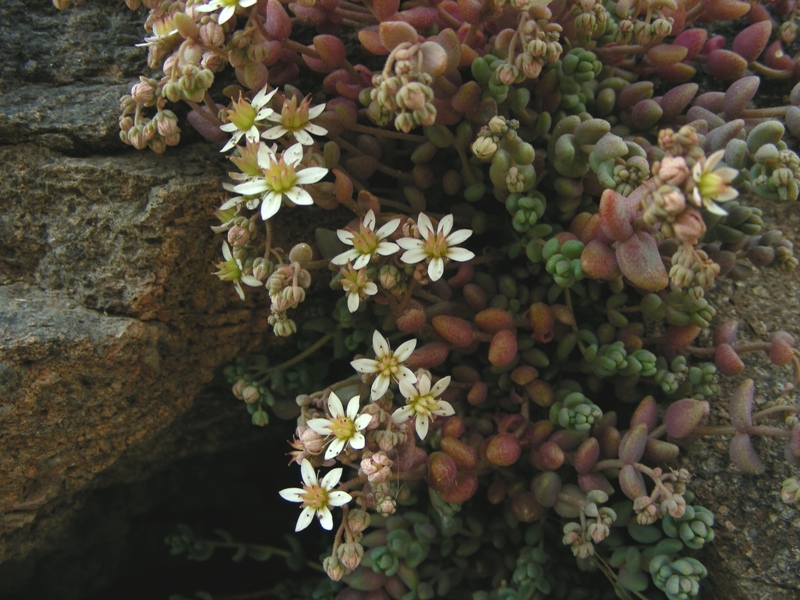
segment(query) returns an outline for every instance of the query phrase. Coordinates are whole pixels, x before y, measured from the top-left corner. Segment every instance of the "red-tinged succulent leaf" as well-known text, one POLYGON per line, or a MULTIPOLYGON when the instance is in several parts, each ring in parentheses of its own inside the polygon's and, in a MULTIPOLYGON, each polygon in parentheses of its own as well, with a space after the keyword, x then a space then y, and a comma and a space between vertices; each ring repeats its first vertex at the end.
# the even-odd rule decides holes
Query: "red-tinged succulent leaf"
POLYGON ((771 20, 772 17, 766 7, 760 4, 755 4, 757 5, 752 6, 749 12, 747 13, 746 18, 747 23, 751 24, 766 20, 771 20))
POLYGON ((793 65, 792 58, 784 52, 781 40, 776 40, 765 49, 763 60, 765 65, 773 69, 784 71, 788 71, 791 70, 793 65))
POLYGON ((634 500, 647 494, 647 489, 643 477, 640 472, 636 470, 634 466, 630 464, 626 464, 621 469, 619 475, 620 488, 629 499, 634 500))
POLYGON ((673 45, 683 46, 687 49, 686 60, 691 60, 701 51, 708 38, 708 31, 703 28, 688 29, 680 33, 673 41, 673 45))
POLYGON ((534 466, 541 470, 555 470, 559 468, 563 465, 565 458, 564 452, 555 442, 549 441, 543 444, 539 449, 531 452, 531 461, 534 466))
POLYGON ((400 12, 399 14, 404 20, 417 30, 423 30, 428 29, 436 23, 438 16, 438 12, 435 7, 417 6, 400 12))
POLYGON ((679 350, 691 344, 697 337, 702 329, 693 323, 681 326, 673 325, 668 328, 665 337, 666 344, 670 349, 679 350))
POLYGON ((619 449, 619 457, 625 464, 631 464, 639 461, 643 455, 646 445, 648 432, 647 425, 643 423, 639 423, 626 432, 621 439, 619 449))
POLYGON ((658 250, 658 246, 654 238, 649 233, 640 231, 624 241, 618 241, 616 249, 616 255, 618 263, 623 274, 634 286, 648 292, 655 292, 663 289, 669 284, 669 278, 658 250))
POLYGON ((573 457, 573 465, 578 474, 588 473, 594 466, 598 460, 600 455, 600 446, 598 440, 594 437, 589 437, 578 447, 573 457))
POLYGON ((497 332, 493 337, 488 350, 488 357, 489 361, 493 366, 500 367, 504 367, 510 364, 517 356, 517 340, 515 331, 504 329, 497 332))
POLYGON ((765 469, 764 463, 760 458, 753 447, 750 436, 745 433, 739 432, 732 439, 730 445, 730 456, 733 463, 746 473, 754 475, 759 475, 763 473, 765 469))
POLYGON ((725 102, 722 106, 726 119, 736 119, 743 113, 750 101, 755 96, 761 81, 757 76, 752 75, 733 82, 725 93, 725 102))
POLYGON ((769 41, 772 30, 772 24, 770 20, 765 20, 750 25, 742 30, 734 39, 732 45, 732 50, 739 55, 749 64, 756 60, 761 54, 769 41))
POLYGON ((267 32, 276 40, 282 42, 290 37, 292 29, 292 23, 290 18, 283 6, 278 0, 268 0, 266 10, 266 18, 264 22, 264 26, 267 32))
POLYGON ((418 301, 411 300, 403 311, 401 315, 397 317, 396 324, 399 330, 404 333, 414 333, 420 330, 427 322, 427 313, 424 307, 418 301))
POLYGON ((419 47, 422 54, 423 60, 422 70, 434 77, 438 77, 446 72, 448 67, 448 58, 447 54, 442 46, 434 42, 425 42, 419 47))
POLYGON ((455 483, 457 475, 457 468, 455 462, 449 455, 444 452, 437 451, 429 454, 427 464, 428 468, 427 475, 427 481, 430 486, 438 492, 443 492, 449 490, 455 483))
POLYGON ((552 434, 555 427, 553 423, 547 419, 539 420, 531 426, 528 433, 528 444, 533 447, 537 447, 544 443, 552 434))
POLYGON ((555 321, 555 317, 552 311, 548 305, 538 301, 530 306, 528 313, 533 331, 533 336, 536 341, 540 343, 546 343, 552 340, 554 334, 553 329, 555 321))
POLYGON ((451 105, 457 112, 464 113, 477 107, 481 100, 481 93, 480 85, 474 81, 470 81, 463 84, 456 93, 450 100, 451 105))
POLYGON ((690 435, 692 432, 709 413, 710 407, 708 402, 686 398, 672 403, 667 409, 664 416, 664 423, 666 427, 667 434, 674 439, 679 440, 690 435))
POLYGON ((404 43, 415 44, 419 41, 419 36, 416 29, 408 23, 401 21, 388 21, 380 23, 378 27, 378 31, 381 44, 390 52, 399 45, 404 43))
POLYGON ((800 456, 800 425, 795 425, 792 430, 789 438, 787 441, 785 448, 785 455, 788 460, 796 465, 800 456))
POLYGON ((513 465, 519 459, 521 452, 521 446, 519 440, 511 434, 505 433, 494 435, 490 440, 486 448, 486 457, 488 461, 494 465, 504 467, 513 465))
POLYGON ((453 437, 442 437, 440 445, 441 450, 447 454, 454 462, 459 471, 472 471, 476 469, 478 464, 478 458, 474 449, 464 442, 453 437))
POLYGON ((752 426, 752 412, 755 389, 754 383, 752 379, 747 379, 740 384, 732 394, 730 405, 730 416, 732 426, 738 431, 743 432, 752 426))
POLYGON ((642 399, 633 414, 630 421, 630 426, 632 427, 641 423, 646 424, 648 432, 652 431, 657 426, 659 418, 657 403, 651 394, 642 399))
POLYGON ((707 55, 715 50, 724 48, 726 44, 726 41, 724 37, 720 35, 715 35, 709 39, 706 43, 703 48, 702 53, 707 55))
POLYGON ((694 83, 686 83, 674 87, 664 94, 659 103, 664 112, 664 119, 670 121, 674 119, 686 108, 696 95, 699 88, 698 84, 694 83))
POLYGON ((794 347, 795 343, 795 339, 792 335, 785 331, 780 330, 775 332, 771 333, 768 338, 770 342, 777 340, 781 340, 790 346, 794 347))
POLYGON ((725 94, 724 92, 706 92, 697 97, 694 102, 694 106, 700 106, 714 113, 721 112, 723 109, 725 94))
POLYGON ((474 495, 478 488, 478 481, 476 476, 470 473, 459 473, 453 486, 447 492, 439 493, 440 498, 445 502, 449 502, 459 504, 466 502, 474 495))
POLYGON ((666 462, 670 462, 679 456, 680 448, 676 445, 666 441, 657 439, 648 439, 645 450, 644 456, 648 461, 652 461, 660 464, 666 462))
POLYGON ((654 84, 650 81, 640 81, 628 85, 618 92, 615 105, 618 109, 625 109, 630 108, 641 100, 651 98, 653 95, 654 84))
POLYGON ((511 507, 513 514, 518 520, 524 523, 530 523, 540 519, 544 516, 546 509, 537 501, 533 492, 522 492, 512 495, 511 507))
MULTIPOLYGON (((229 138, 229 134, 221 130, 217 124, 209 119, 207 110, 204 106, 200 109, 207 113, 204 115, 198 114, 197 110, 192 110, 187 114, 187 119, 191 126, 207 140, 217 143, 221 143, 226 142, 229 138)), ((216 104, 217 111, 225 110, 227 108, 220 104, 216 104)))
MULTIPOLYGON (((445 126, 455 125, 461 121, 463 117, 460 113, 453 108, 448 98, 433 98, 432 103, 436 110, 436 117, 435 124, 445 126)), ((415 168, 423 167, 421 164, 415 168)))
POLYGON ((303 54, 302 58, 305 64, 313 71, 317 73, 321 73, 326 74, 331 73, 334 67, 327 64, 322 60, 303 54))
MULTIPOLYGON (((487 303, 487 297, 485 291, 476 284, 472 283, 468 283, 463 288, 462 292, 464 299, 470 307, 476 310, 484 309, 487 303)), ((475 321, 480 329, 481 325, 475 321)))
POLYGON ((725 21, 737 19, 747 14, 750 10, 750 6, 749 2, 743 2, 735 0, 703 0, 702 3, 706 14, 715 20, 725 21))
POLYGON ((488 395, 488 387, 486 383, 480 381, 473 384, 467 395, 467 399, 468 403, 474 406, 477 406, 483 403, 486 399, 488 395))
POLYGON ((539 406, 546 408, 548 408, 554 404, 555 400, 555 393, 551 385, 547 382, 540 379, 536 379, 525 385, 525 389, 532 401, 539 406))
POLYGON ((605 280, 616 278, 620 272, 616 257, 616 252, 606 244, 596 239, 588 243, 582 252, 580 260, 581 267, 585 274, 592 279, 601 280, 605 280))
POLYGON ((531 365, 522 365, 517 367, 511 372, 510 377, 515 384, 520 386, 524 386, 538 378, 539 374, 537 369, 531 365))
POLYGON ((561 477, 556 473, 552 471, 547 471, 536 476, 531 482, 530 489, 538 503, 544 507, 551 507, 555 505, 562 487, 561 477))
POLYGON ((617 241, 624 241, 630 239, 634 236, 634 231, 631 223, 634 220, 636 212, 633 204, 626 198, 614 190, 608 189, 602 193, 599 210, 600 226, 603 232, 611 239, 617 241))
POLYGON ((748 65, 747 61, 734 52, 723 49, 719 49, 711 52, 707 58, 707 67, 709 74, 723 80, 735 80, 742 77, 748 65))
POLYGON ((314 49, 319 53, 322 60, 329 67, 333 69, 340 67, 343 63, 346 57, 346 53, 344 44, 338 37, 331 35, 324 34, 315 36, 313 40, 314 49))
POLYGON ((478 328, 486 332, 495 333, 504 329, 514 329, 514 317, 508 312, 499 308, 489 308, 475 314, 474 321, 478 328))
POLYGON ((615 489, 606 476, 601 473, 595 472, 580 474, 578 476, 578 484, 580 488, 585 494, 595 490, 603 491, 610 496, 614 493, 615 489))
POLYGON ((601 432, 598 437, 598 441, 600 442, 601 454, 606 458, 617 458, 618 456, 619 444, 622 436, 618 429, 614 426, 610 426, 601 432))
POLYGON ((738 321, 733 320, 722 323, 715 329, 713 336, 713 343, 715 346, 723 343, 732 344, 736 337, 739 325, 738 321))
POLYGON ((421 347, 416 348, 409 358, 405 361, 405 365, 410 369, 414 370, 419 369, 425 369, 430 370, 442 364, 447 359, 449 352, 447 345, 442 343, 434 342, 421 347))
POLYGON ((723 149, 735 138, 739 136, 745 125, 744 119, 736 119, 729 121, 723 125, 718 127, 706 135, 706 145, 713 151, 723 149))
POLYGON ((647 130, 656 125, 662 118, 664 114, 664 110, 658 101, 651 99, 646 99, 638 102, 633 108, 631 112, 631 118, 634 125, 637 129, 643 130, 647 130))
POLYGON ((400 6, 400 0, 381 0, 380 2, 376 2, 371 5, 377 18, 380 22, 391 20, 399 10, 400 6))
POLYGON ((371 25, 358 30, 358 38, 364 48, 371 54, 378 56, 388 55, 389 51, 383 44, 379 33, 377 25, 371 25))
POLYGON ((549 441, 558 445, 563 451, 572 451, 578 448, 584 440, 584 434, 564 429, 562 429, 553 433, 550 438, 549 441))
POLYGON ((469 322, 460 318, 447 315, 438 315, 431 320, 431 324, 440 336, 455 346, 461 348, 465 348, 471 345, 474 340, 474 334, 469 322))
POLYGON ((358 591, 365 592, 369 592, 376 591, 382 588, 387 579, 385 574, 375 572, 360 565, 356 570, 349 574, 344 576, 343 581, 352 588, 358 591))
POLYGON ((688 51, 685 46, 672 44, 659 44, 647 50, 646 57, 650 64, 656 67, 672 65, 681 61, 687 56, 688 51))
POLYGON ((398 455, 394 466, 403 472, 414 469, 423 465, 426 463, 428 457, 426 452, 420 448, 414 445, 409 445, 407 444, 400 447, 398 451, 398 455))
POLYGON ((734 376, 740 374, 744 369, 744 363, 738 354, 730 344, 724 343, 717 346, 715 354, 715 364, 721 373, 726 376, 734 376))
POLYGON ((460 15, 466 23, 473 25, 477 25, 482 19, 481 11, 482 3, 480 0, 458 0, 457 2, 460 15))
POLYGON ((785 340, 777 338, 770 341, 769 358, 772 363, 780 366, 788 364, 794 359, 794 352, 792 346, 785 340))
POLYGON ((692 79, 696 75, 696 70, 693 66, 682 62, 671 65, 657 68, 656 70, 660 79, 668 83, 683 83, 692 79))

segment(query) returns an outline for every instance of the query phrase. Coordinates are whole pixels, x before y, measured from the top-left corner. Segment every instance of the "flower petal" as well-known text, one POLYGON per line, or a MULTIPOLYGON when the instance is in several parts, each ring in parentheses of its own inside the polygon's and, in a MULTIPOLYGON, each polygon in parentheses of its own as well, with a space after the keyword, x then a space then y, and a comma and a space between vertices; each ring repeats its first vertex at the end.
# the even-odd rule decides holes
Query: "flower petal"
POLYGON ((440 396, 446 389, 449 385, 451 381, 451 376, 446 376, 438 381, 432 388, 431 392, 434 397, 440 396))
POLYGON ((394 243, 381 241, 375 251, 378 254, 382 256, 389 256, 399 251, 400 249, 398 245, 394 243))
POLYGON ((305 458, 301 464, 301 473, 302 479, 306 486, 310 487, 314 486, 318 486, 318 481, 316 473, 311 463, 305 458))
POLYGON ((364 435, 359 432, 357 432, 350 438, 349 443, 352 448, 356 450, 364 449, 366 443, 364 435))
POLYGON ((435 234, 435 230, 429 217, 423 213, 420 213, 417 220, 417 224, 421 234, 423 238, 427 238, 431 234, 435 234))
POLYGON ((322 528, 329 531, 332 530, 333 525, 333 521, 331 511, 327 506, 324 506, 318 510, 316 514, 322 528))
POLYGON ((279 491, 279 495, 284 499, 291 502, 303 502, 306 491, 301 488, 287 488, 279 491))
POLYGON ((357 359, 350 362, 351 366, 357 371, 361 373, 365 373, 369 374, 378 372, 379 367, 379 363, 372 359, 368 359, 364 358, 362 359, 357 359))
POLYGON ((388 356, 391 352, 388 342, 384 336, 376 329, 373 334, 373 348, 378 359, 388 356))
POLYGON ((295 182, 299 185, 303 185, 317 182, 327 175, 328 169, 321 167, 307 167, 297 172, 295 182))
MULTIPOLYGON (((358 414, 360 407, 360 396, 356 395, 351 398, 348 403, 346 413, 346 417, 354 421, 358 414)), ((333 395, 333 392, 330 394, 333 395)))
POLYGON ((281 200, 280 196, 273 194, 269 194, 263 201, 261 207, 261 214, 262 220, 266 221, 273 216, 279 211, 281 204, 281 200))
POLYGON ((329 493, 328 502, 330 506, 338 507, 348 503, 352 500, 352 496, 344 491, 334 491, 329 493))
POLYGON ((394 376, 397 382, 400 383, 404 381, 410 384, 416 382, 417 378, 415 374, 408 368, 404 366, 398 366, 398 372, 394 376))
POLYGON ((394 353, 394 357, 400 362, 405 362, 412 353, 416 347, 417 341, 416 339, 410 339, 403 343, 398 346, 394 353))
POLYGON ((407 264, 415 264, 424 261, 427 257, 426 252, 421 248, 418 249, 408 250, 401 256, 401 261, 407 264))
POLYGON ((459 262, 464 262, 470 260, 475 257, 474 253, 468 250, 461 248, 454 248, 452 247, 448 249, 447 258, 459 262))
POLYGON ((295 528, 295 532, 301 531, 308 527, 313 520, 316 511, 309 506, 304 508, 299 517, 295 528))
POLYGON ((327 448, 324 456, 325 460, 330 460, 339 455, 344 449, 346 443, 343 439, 335 438, 330 443, 327 448))
POLYGON ((324 476, 320 484, 325 490, 329 491, 336 486, 339 482, 341 478, 343 472, 343 468, 337 468, 333 469, 324 476))
POLYGON ((427 435, 429 427, 429 417, 426 415, 417 415, 416 422, 416 431, 422 441, 427 435))
POLYGON ((447 401, 440 400, 435 403, 437 407, 431 411, 433 414, 441 416, 450 416, 455 412, 452 406, 447 401))
POLYGON ((370 423, 372 419, 372 415, 368 414, 362 414, 357 417, 354 421, 355 426, 357 431, 360 431, 366 428, 370 423))
POLYGON ((314 144, 313 138, 303 129, 297 129, 292 131, 296 141, 305 146, 310 146, 314 144))
POLYGON ((400 218, 391 220, 382 226, 376 231, 376 235, 379 239, 383 239, 387 237, 396 231, 399 226, 401 220, 400 218))
POLYGON ((353 244, 352 240, 354 236, 353 232, 344 229, 340 229, 336 231, 337 236, 342 243, 352 246, 353 244))
POLYGON ((311 419, 307 421, 307 425, 315 432, 321 435, 326 436, 331 434, 332 432, 331 426, 332 424, 330 420, 321 418, 317 418, 315 419, 311 419))
POLYGON ((393 412, 392 417, 393 422, 397 424, 403 423, 409 419, 415 413, 413 406, 408 405, 403 407, 399 408, 393 412))
POLYGON ((462 229, 453 232, 447 236, 447 240, 448 246, 452 246, 457 245, 463 242, 471 237, 474 231, 467 229, 462 229))
POLYGON ((255 196, 261 194, 270 189, 265 179, 263 178, 259 178, 234 186, 233 191, 246 196, 249 195, 255 196))
POLYGON ((427 270, 429 278, 433 282, 438 281, 442 277, 444 269, 444 261, 440 257, 436 257, 431 260, 427 270))
POLYGON ((424 248, 424 242, 420 239, 408 237, 404 237, 397 240, 397 244, 403 249, 408 250, 420 249, 424 248))
POLYGON ((452 214, 448 214, 441 219, 437 228, 437 232, 445 237, 448 237, 448 235, 451 231, 453 226, 453 221, 454 219, 452 214))
MULTIPOLYGON (((360 270, 368 264, 370 260, 370 254, 359 254, 353 264, 353 268, 356 270, 360 270)), ((358 254, 358 251, 355 252, 358 254)))
MULTIPOLYGON (((281 125, 277 125, 263 132, 261 135, 262 138, 272 140, 278 139, 287 133, 288 130, 281 125)), ((265 117, 269 120, 274 120, 275 114, 265 117)))
POLYGON ((385 394, 389 387, 390 383, 390 378, 381 374, 374 380, 371 389, 371 400, 375 401, 381 398, 385 394))
POLYGON ((349 312, 354 313, 357 311, 360 303, 360 298, 358 292, 349 292, 347 299, 347 304, 349 312))
POLYGON ((400 391, 403 396, 407 399, 411 399, 417 396, 418 394, 417 390, 411 381, 403 379, 398 382, 400 391))
POLYGON ((431 389, 431 381, 429 375, 422 375, 419 379, 417 383, 417 387, 419 391, 419 396, 425 396, 429 394, 431 389))

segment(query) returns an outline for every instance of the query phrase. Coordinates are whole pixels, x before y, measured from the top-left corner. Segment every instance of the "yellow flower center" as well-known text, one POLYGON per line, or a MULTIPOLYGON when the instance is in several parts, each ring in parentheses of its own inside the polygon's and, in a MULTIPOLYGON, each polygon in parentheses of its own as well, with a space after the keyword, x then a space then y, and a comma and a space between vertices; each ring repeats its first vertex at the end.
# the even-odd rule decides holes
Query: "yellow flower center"
POLYGON ((712 172, 702 174, 698 186, 702 196, 708 198, 712 199, 724 192, 727 186, 727 182, 720 176, 712 172))
POLYGON ((278 193, 284 193, 290 190, 295 186, 296 180, 296 172, 294 166, 285 162, 282 156, 275 162, 271 163, 269 167, 264 170, 264 176, 271 190, 278 193))
POLYGON ((238 130, 247 132, 254 124, 257 113, 255 108, 251 105, 249 101, 245 99, 240 95, 239 100, 234 102, 234 109, 228 113, 228 118, 230 122, 236 126, 238 130))
POLYGON ((384 357, 380 359, 378 367, 379 371, 382 376, 389 377, 395 375, 399 372, 398 361, 396 357, 392 353, 392 355, 384 357))
POLYGON ((338 439, 346 441, 350 440, 356 433, 356 427, 354 421, 346 417, 331 419, 331 433, 338 439))
POLYGON ((328 505, 329 496, 328 491, 320 486, 306 486, 304 483, 303 488, 305 492, 302 505, 304 507, 310 507, 317 511, 328 505))
POLYGON ((379 246, 379 241, 374 232, 362 224, 358 233, 353 233, 352 241, 354 248, 364 255, 373 255, 379 246))
POLYGON ((297 96, 293 96, 290 102, 284 102, 281 112, 281 123, 287 130, 292 131, 302 130, 308 122, 308 115, 310 103, 310 96, 306 96, 298 107, 297 100, 297 96))

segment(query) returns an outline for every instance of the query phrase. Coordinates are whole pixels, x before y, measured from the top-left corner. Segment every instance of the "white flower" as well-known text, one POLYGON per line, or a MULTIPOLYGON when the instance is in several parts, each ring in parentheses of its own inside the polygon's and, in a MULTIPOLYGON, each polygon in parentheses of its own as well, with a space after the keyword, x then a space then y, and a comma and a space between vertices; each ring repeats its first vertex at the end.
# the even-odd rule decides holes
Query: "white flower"
POLYGON ((247 196, 262 195, 261 215, 263 220, 267 220, 278 212, 284 196, 297 205, 312 205, 313 201, 311 195, 299 186, 317 182, 327 174, 328 169, 320 167, 297 168, 303 157, 303 148, 301 144, 296 144, 286 149, 279 158, 272 149, 262 143, 258 149, 257 162, 264 175, 233 187, 234 192, 247 196))
POLYGON ((328 401, 328 410, 332 419, 319 418, 308 420, 307 425, 315 432, 323 436, 333 435, 334 439, 330 443, 325 453, 325 460, 333 459, 349 444, 353 449, 358 450, 364 448, 366 441, 361 431, 367 427, 373 418, 368 414, 358 415, 360 404, 360 396, 353 396, 348 403, 346 413, 341 402, 335 393, 331 392, 328 401))
POLYGON ((342 274, 340 281, 343 289, 347 295, 347 302, 348 310, 352 313, 357 311, 361 301, 366 299, 370 296, 377 294, 378 290, 377 285, 369 279, 365 269, 355 269, 349 264, 345 267, 340 267, 342 274))
POLYGON ((298 532, 306 528, 316 515, 324 529, 331 530, 333 526, 333 522, 330 507, 339 507, 351 501, 352 497, 344 491, 331 491, 340 481, 343 469, 339 468, 332 470, 319 482, 316 474, 310 462, 305 458, 301 464, 302 479, 304 484, 303 488, 287 488, 279 492, 281 497, 291 502, 302 502, 303 509, 297 522, 295 531, 298 532))
POLYGON ((401 257, 402 262, 409 264, 415 264, 424 260, 428 261, 428 275, 431 281, 437 281, 442 277, 445 264, 451 260, 462 262, 472 259, 475 255, 469 250, 454 247, 472 236, 472 231, 467 229, 452 231, 453 223, 453 215, 448 215, 442 218, 435 231, 428 216, 420 212, 417 222, 419 233, 422 239, 406 237, 398 240, 398 245, 407 251, 401 257))
POLYGON ((213 12, 221 8, 222 9, 217 22, 221 25, 228 21, 234 14, 238 7, 245 8, 255 5, 258 0, 211 0, 208 4, 195 7, 200 12, 213 12))
POLYGON ((351 366, 358 372, 370 374, 378 373, 371 387, 371 399, 375 401, 382 397, 388 389, 391 381, 412 383, 416 381, 416 377, 412 371, 402 364, 411 354, 416 347, 417 339, 408 340, 402 344, 393 352, 385 338, 376 330, 373 335, 373 346, 377 359, 358 359, 351 362, 351 366))
POLYGON ((400 391, 406 399, 407 406, 397 409, 392 415, 393 421, 398 424, 406 421, 412 417, 416 418, 415 427, 420 439, 424 439, 427 435, 431 415, 448 416, 454 414, 454 409, 449 403, 437 398, 448 386, 451 380, 450 376, 440 379, 431 389, 431 383, 428 375, 422 375, 415 386, 405 381, 400 381, 400 391))
POLYGON ((715 168, 724 155, 725 150, 720 150, 707 157, 702 164, 699 160, 693 165, 692 175, 696 185, 693 191, 692 198, 693 203, 699 207, 703 206, 711 213, 723 216, 727 215, 727 211, 718 206, 714 201, 721 202, 726 202, 738 197, 738 191, 729 184, 740 174, 738 170, 728 167, 715 168))
POLYGON ((400 223, 400 219, 394 219, 388 222, 375 232, 376 218, 373 211, 369 210, 361 221, 359 231, 355 232, 342 229, 336 231, 341 242, 354 247, 333 258, 331 262, 336 265, 344 265, 349 261, 353 261, 353 268, 360 269, 366 266, 374 255, 389 256, 399 251, 399 245, 384 240, 396 230, 400 223))
POLYGON ((232 281, 237 292, 242 301, 245 297, 241 283, 244 283, 251 287, 260 287, 265 284, 253 276, 244 274, 241 260, 233 256, 233 254, 227 242, 223 240, 223 246, 222 250, 225 261, 216 265, 219 270, 215 273, 222 281, 232 281))
POLYGON ((227 112, 229 122, 219 126, 222 131, 233 133, 232 137, 220 151, 225 152, 231 149, 238 143, 242 136, 245 136, 247 141, 255 144, 259 138, 259 133, 256 123, 269 117, 274 111, 266 106, 277 91, 277 88, 268 93, 266 84, 250 102, 240 95, 239 100, 234 102, 234 108, 227 112))
POLYGON ((312 145, 314 141, 310 134, 323 136, 328 133, 326 129, 320 126, 310 123, 309 120, 318 116, 325 110, 325 104, 310 108, 310 97, 305 97, 298 107, 296 95, 289 101, 284 101, 280 116, 275 113, 267 117, 269 121, 280 123, 261 134, 264 139, 277 139, 288 133, 292 133, 296 141, 303 145, 312 145))

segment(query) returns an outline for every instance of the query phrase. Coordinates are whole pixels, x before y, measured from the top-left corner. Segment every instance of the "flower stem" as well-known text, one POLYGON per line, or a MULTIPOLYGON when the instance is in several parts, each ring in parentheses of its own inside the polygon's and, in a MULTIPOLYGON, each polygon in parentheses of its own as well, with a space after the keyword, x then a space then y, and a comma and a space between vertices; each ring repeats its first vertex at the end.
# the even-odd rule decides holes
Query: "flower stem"
POLYGON ((264 371, 265 374, 275 371, 281 371, 294 365, 303 360, 318 350, 334 337, 334 333, 339 330, 335 330, 327 333, 312 345, 290 359, 278 365, 269 368, 264 371))

